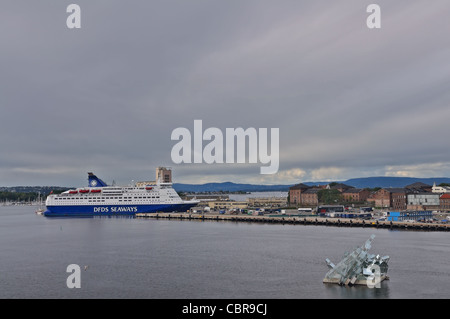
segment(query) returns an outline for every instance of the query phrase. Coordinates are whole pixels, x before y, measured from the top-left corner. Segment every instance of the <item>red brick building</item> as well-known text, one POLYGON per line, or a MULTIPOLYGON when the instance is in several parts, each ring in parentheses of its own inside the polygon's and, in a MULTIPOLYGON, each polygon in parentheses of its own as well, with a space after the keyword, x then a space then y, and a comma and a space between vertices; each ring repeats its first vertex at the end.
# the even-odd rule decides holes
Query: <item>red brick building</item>
POLYGON ((310 187, 304 184, 300 183, 289 188, 289 204, 295 205, 299 205, 303 204, 302 201, 302 196, 301 196, 303 192, 310 188, 310 187))
POLYGON ((311 188, 306 190, 301 194, 302 202, 303 205, 313 206, 314 205, 318 205, 319 202, 318 197, 318 191, 320 191, 320 188, 311 188))
POLYGON ((375 207, 378 207, 387 208, 391 207, 391 194, 388 190, 384 189, 380 189, 371 196, 372 197, 367 200, 373 202, 375 207))
POLYGON ((375 207, 390 208, 396 211, 401 211, 407 209, 407 194, 411 192, 409 189, 403 188, 385 188, 379 190, 369 198, 366 201, 373 202, 375 207))
POLYGON ((450 194, 444 194, 440 196, 440 210, 445 211, 450 211, 450 194))
POLYGON ((342 196, 344 201, 349 202, 361 202, 366 201, 369 196, 370 192, 366 189, 351 188, 344 190, 343 189, 342 196))
POLYGON ((395 211, 399 211, 406 210, 407 208, 407 195, 408 191, 406 189, 402 188, 392 188, 394 189, 390 189, 391 195, 391 206, 395 211))

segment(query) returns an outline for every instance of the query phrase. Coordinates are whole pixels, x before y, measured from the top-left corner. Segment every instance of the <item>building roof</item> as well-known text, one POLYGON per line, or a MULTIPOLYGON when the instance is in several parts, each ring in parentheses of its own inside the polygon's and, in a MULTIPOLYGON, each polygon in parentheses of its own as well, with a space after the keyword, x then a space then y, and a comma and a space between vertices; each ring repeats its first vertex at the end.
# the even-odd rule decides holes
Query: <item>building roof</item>
POLYGON ((405 186, 405 188, 429 188, 433 186, 420 182, 418 182, 405 186))
POLYGON ((440 194, 439 193, 427 192, 418 192, 416 193, 409 193, 408 196, 411 195, 429 195, 440 196, 440 194))
POLYGON ((306 190, 302 193, 305 194, 316 194, 322 189, 318 188, 310 188, 306 190))
POLYGON ((300 184, 297 184, 289 188, 289 190, 303 189, 307 189, 311 187, 309 186, 308 186, 302 183, 298 183, 300 184))
POLYGON ((450 194, 444 194, 439 198, 442 199, 450 199, 450 194))
POLYGON ((337 184, 332 185, 334 186, 329 186, 330 189, 346 189, 353 188, 355 187, 351 186, 341 183, 337 183, 337 184))
POLYGON ((408 190, 404 188, 383 188, 386 190, 390 192, 391 193, 406 193, 408 190))
POLYGON ((351 189, 347 189, 342 192, 344 193, 359 193, 365 189, 355 188, 349 188, 351 189))

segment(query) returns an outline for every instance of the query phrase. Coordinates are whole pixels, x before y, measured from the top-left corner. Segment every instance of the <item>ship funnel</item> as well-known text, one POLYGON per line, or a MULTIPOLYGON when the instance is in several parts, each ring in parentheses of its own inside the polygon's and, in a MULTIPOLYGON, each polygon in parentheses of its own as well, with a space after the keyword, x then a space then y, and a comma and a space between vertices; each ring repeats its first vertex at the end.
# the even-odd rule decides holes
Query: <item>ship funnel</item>
POLYGON ((88 172, 88 177, 89 187, 104 187, 108 186, 107 184, 91 172, 88 172))

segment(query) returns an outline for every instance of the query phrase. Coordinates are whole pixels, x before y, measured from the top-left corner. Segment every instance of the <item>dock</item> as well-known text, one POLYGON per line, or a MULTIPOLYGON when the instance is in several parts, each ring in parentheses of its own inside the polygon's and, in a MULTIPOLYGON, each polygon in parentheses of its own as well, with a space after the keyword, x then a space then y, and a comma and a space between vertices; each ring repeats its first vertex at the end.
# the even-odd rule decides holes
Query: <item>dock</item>
POLYGON ((193 213, 168 213, 162 212, 160 213, 137 213, 134 217, 139 218, 169 219, 177 220, 206 221, 219 221, 242 222, 277 224, 308 225, 346 227, 361 227, 397 230, 432 231, 450 231, 450 224, 432 223, 406 222, 388 221, 368 220, 344 218, 311 217, 289 216, 279 217, 244 215, 216 214, 207 213, 203 214, 193 213))

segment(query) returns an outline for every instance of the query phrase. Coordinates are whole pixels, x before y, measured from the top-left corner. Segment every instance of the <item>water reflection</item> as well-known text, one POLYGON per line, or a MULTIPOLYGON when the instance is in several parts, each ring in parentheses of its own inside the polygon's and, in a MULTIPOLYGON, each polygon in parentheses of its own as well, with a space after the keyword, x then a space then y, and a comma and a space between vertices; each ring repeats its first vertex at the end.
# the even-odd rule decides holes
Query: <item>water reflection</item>
POLYGON ((331 299, 331 298, 338 299, 387 299, 390 297, 389 292, 389 280, 386 280, 380 283, 381 288, 370 288, 366 286, 362 285, 352 286, 353 287, 345 286, 340 286, 336 284, 324 284, 324 288, 325 292, 324 294, 324 298, 331 299))

